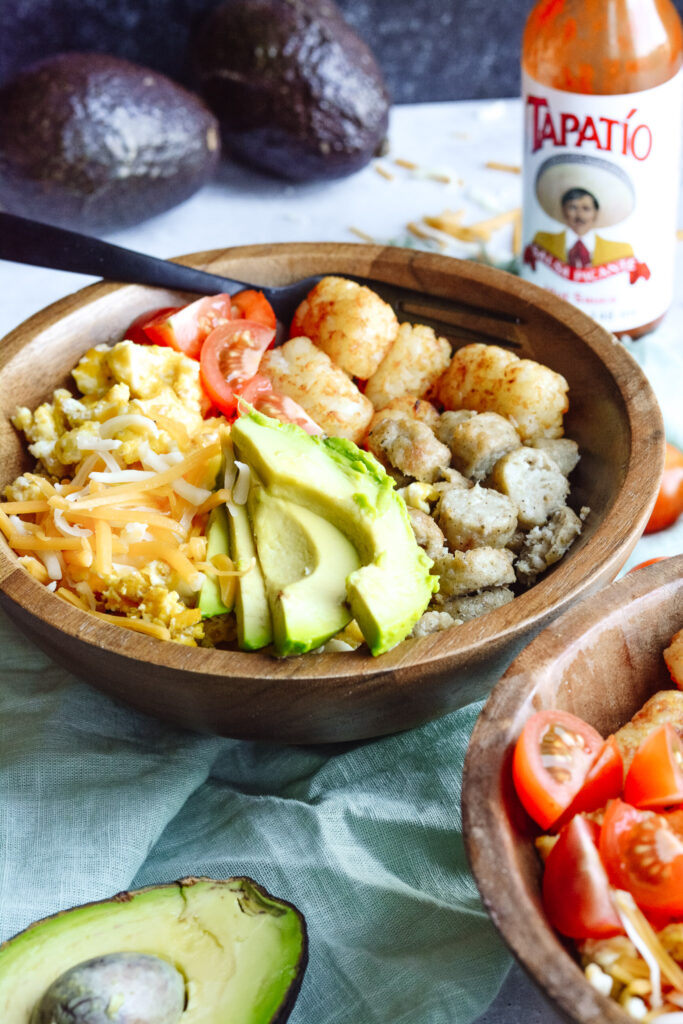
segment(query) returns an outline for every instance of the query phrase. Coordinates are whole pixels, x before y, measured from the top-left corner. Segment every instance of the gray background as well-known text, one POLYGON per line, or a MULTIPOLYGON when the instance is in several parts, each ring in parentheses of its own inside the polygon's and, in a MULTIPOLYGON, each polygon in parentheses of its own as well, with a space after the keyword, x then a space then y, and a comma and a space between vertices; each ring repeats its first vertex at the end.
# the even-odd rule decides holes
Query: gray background
MULTIPOLYGON (((381 66, 394 101, 400 103, 518 95, 519 88, 519 49, 524 20, 533 4, 532 0, 337 0, 346 17, 371 46, 381 66)), ((191 84, 187 43, 203 14, 218 5, 218 0, 0 0, 0 82, 34 59, 65 50, 98 50, 122 56, 163 72, 186 84, 191 84)), ((678 8, 683 12, 683 0, 675 0, 678 8)))

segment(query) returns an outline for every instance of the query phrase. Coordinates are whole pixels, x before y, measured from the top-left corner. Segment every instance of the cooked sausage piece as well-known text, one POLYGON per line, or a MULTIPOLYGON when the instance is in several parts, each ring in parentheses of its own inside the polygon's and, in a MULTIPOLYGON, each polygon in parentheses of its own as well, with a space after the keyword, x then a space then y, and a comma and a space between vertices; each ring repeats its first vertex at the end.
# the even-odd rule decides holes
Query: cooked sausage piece
POLYGON ((368 433, 367 442, 369 450, 384 464, 388 463, 407 477, 431 483, 437 479, 441 471, 450 464, 451 453, 447 447, 439 442, 432 431, 423 422, 403 418, 382 419, 368 433))
POLYGON ((515 505, 508 497, 493 490, 483 488, 478 484, 469 489, 454 487, 446 491, 439 500, 437 520, 451 549, 463 551, 476 547, 504 548, 515 533, 517 526, 517 515, 515 505))
POLYGON ((440 588, 434 600, 436 604, 444 604, 448 599, 485 588, 495 587, 516 582, 513 566, 514 554, 504 548, 480 547, 465 551, 456 551, 436 556, 432 572, 439 574, 440 588))
POLYGON ((569 491, 569 483, 556 464, 544 451, 524 446, 503 456, 494 466, 488 481, 492 487, 509 497, 516 507, 520 526, 526 529, 543 524, 553 510, 564 505, 569 491))
POLYGON ((481 481, 490 473, 497 461, 509 452, 521 447, 522 442, 516 430, 508 420, 494 412, 476 413, 456 423, 451 419, 459 416, 458 412, 445 412, 441 418, 442 424, 436 435, 451 448, 453 465, 465 476, 476 481, 481 481))

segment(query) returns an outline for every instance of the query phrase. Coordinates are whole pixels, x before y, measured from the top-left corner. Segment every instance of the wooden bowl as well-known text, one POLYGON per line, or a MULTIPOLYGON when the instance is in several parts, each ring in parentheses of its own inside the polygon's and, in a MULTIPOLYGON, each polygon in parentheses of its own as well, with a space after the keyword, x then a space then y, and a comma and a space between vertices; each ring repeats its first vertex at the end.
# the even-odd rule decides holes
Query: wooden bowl
MULTIPOLYGON (((569 379, 571 408, 566 418, 566 434, 578 441, 583 458, 572 478, 572 505, 592 508, 583 533, 568 555, 535 586, 502 608, 448 631, 403 643, 377 659, 361 651, 277 660, 264 653, 238 653, 185 647, 122 630, 65 604, 30 577, 4 544, 0 545, 0 603, 19 628, 59 662, 96 687, 142 711, 191 728, 232 736, 302 743, 348 741, 402 730, 444 714, 459 704, 459 679, 472 668, 501 654, 507 645, 616 576, 641 534, 654 501, 663 464, 663 425, 655 397, 639 367, 614 338, 589 318, 547 292, 507 274, 477 264, 414 251, 363 245, 306 243, 238 248, 184 256, 181 261, 241 280, 277 284, 320 273, 356 274, 462 301, 469 324, 479 326, 481 310, 495 310, 505 334, 520 354, 545 363, 569 379)), ((133 317, 155 306, 176 305, 191 298, 148 287, 99 283, 61 300, 15 329, 4 341, 0 358, 0 487, 31 466, 22 440, 7 419, 18 403, 33 408, 69 381, 69 371, 91 345, 117 342, 133 317)), ((472 340, 466 329, 452 329, 456 345, 472 340)))
POLYGON ((661 653, 675 632, 683 627, 683 554, 630 573, 563 614, 535 638, 512 663, 491 694, 474 729, 466 757, 463 781, 463 823, 468 858, 485 906, 509 947, 543 992, 568 1020, 589 1024, 625 1024, 633 1019, 615 1001, 600 994, 589 984, 570 950, 547 922, 540 898, 541 865, 532 840, 539 832, 521 806, 511 782, 512 750, 526 720, 536 711, 554 707, 571 712, 592 724, 605 737, 629 720, 655 691, 673 687, 661 653))

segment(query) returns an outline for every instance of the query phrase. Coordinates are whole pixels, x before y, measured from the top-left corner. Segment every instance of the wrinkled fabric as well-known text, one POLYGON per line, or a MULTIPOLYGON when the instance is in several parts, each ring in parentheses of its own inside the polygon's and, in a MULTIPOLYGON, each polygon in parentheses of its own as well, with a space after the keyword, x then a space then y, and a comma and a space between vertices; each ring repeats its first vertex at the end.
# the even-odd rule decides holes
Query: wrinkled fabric
POLYGON ((275 895, 295 903, 307 918, 311 958, 291 1024, 467 1024, 480 1014, 496 994, 510 959, 483 909, 466 862, 461 832, 460 782, 467 741, 486 693, 505 665, 499 663, 461 688, 465 706, 440 720, 403 734, 336 748, 298 748, 204 736, 170 727, 117 704, 55 666, 0 614, 0 939, 5 939, 34 920, 67 907, 132 888, 194 875, 253 877, 275 895))

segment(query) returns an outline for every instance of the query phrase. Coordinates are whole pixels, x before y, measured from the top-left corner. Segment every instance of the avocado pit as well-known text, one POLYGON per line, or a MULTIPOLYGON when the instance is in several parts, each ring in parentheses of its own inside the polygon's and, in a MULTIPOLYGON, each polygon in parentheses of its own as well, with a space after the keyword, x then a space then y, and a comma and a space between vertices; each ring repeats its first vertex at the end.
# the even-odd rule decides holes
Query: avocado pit
POLYGON ((128 952, 108 954, 80 963, 61 974, 48 988, 33 1011, 30 1024, 178 1024, 185 1008, 186 998, 184 978, 170 963, 156 956, 128 952))

